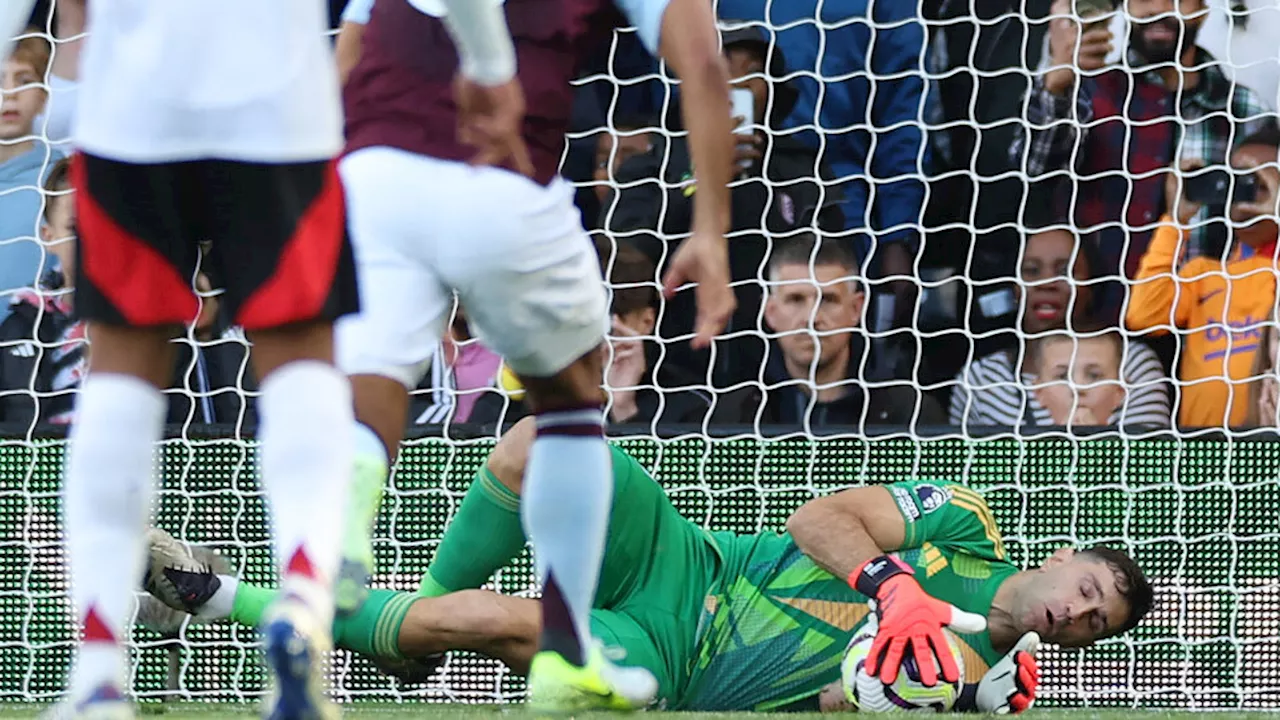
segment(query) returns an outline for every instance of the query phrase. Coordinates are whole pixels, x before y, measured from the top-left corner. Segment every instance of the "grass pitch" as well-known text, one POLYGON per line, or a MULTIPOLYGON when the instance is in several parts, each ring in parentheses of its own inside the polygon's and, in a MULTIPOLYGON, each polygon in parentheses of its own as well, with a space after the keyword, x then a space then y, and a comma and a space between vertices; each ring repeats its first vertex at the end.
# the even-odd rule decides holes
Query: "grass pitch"
MULTIPOLYGON (((398 704, 378 704, 366 703, 343 706, 345 720, 397 720, 401 718, 420 720, 478 720, 482 718, 509 718, 515 720, 536 717, 519 706, 475 705, 455 705, 407 702, 398 704)), ((256 705, 244 705, 195 703, 170 703, 162 705, 151 704, 142 706, 141 713, 144 720, 218 720, 222 718, 257 718, 256 705)), ((1028 720, 1189 720, 1204 717, 1204 713, 1128 710, 1033 710, 1027 714, 1028 720)), ((678 713, 648 712, 643 717, 650 720, 783 720, 815 720, 831 716, 816 714, 707 713, 678 713)), ((0 705, 0 720, 37 718, 44 707, 36 705, 0 705)), ((1211 720, 1276 720, 1278 714, 1265 712, 1225 712, 1210 714, 1211 720)), ((574 720, 617 720, 619 714, 591 713, 574 716, 574 720)), ((972 718, 978 716, 955 714, 950 718, 972 718)))

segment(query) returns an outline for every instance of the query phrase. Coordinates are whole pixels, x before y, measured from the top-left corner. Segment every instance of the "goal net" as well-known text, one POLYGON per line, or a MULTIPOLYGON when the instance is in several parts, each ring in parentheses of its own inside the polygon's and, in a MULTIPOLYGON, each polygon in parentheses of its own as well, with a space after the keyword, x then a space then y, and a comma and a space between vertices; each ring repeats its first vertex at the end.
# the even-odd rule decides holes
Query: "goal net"
MULTIPOLYGON (((1130 553, 1156 585, 1156 606, 1136 631, 1083 650, 1045 647, 1041 660, 1044 705, 1280 709, 1280 448, 1267 430, 1153 428, 1115 423, 1094 429, 948 423, 947 404, 960 369, 1004 347, 1020 362, 1037 333, 1024 327, 1019 301, 1036 282, 1022 277, 1027 207, 1036 181, 1023 166, 1005 165, 1017 129, 1031 126, 1020 98, 1044 60, 1045 2, 1005 3, 974 16, 957 1, 924 3, 929 19, 884 10, 891 3, 719 0, 719 16, 760 30, 769 54, 781 48, 787 72, 768 81, 791 86, 799 97, 785 122, 769 120, 780 94, 775 90, 753 129, 768 139, 764 163, 791 143, 824 151, 807 170, 819 207, 796 208, 805 176, 758 175, 735 180, 735 214, 734 252, 741 312, 706 357, 688 352, 679 326, 687 292, 660 304, 648 342, 654 371, 638 383, 659 398, 655 418, 614 426, 615 439, 655 475, 683 514, 708 528, 746 532, 781 532, 790 513, 809 498, 849 487, 922 477, 962 481, 986 495, 1014 563, 1033 568, 1059 547, 1110 543, 1130 553), (773 423, 762 406, 721 423, 718 410, 789 386, 778 340, 788 332, 820 340, 850 329, 826 326, 810 305, 796 331, 780 330, 763 299, 775 278, 766 260, 779 244, 815 226, 853 250, 869 301, 854 316, 867 354, 831 385, 909 390, 888 403, 907 402, 906 420, 880 424, 863 412, 854 424, 826 420, 816 402, 802 401, 797 422, 773 423), (890 239, 905 234, 923 238, 923 251, 897 272, 881 261, 890 239), (680 390, 707 399, 709 411, 673 424, 661 418, 680 390), (873 49, 906 46, 898 70, 873 49), (890 154, 909 154, 908 170, 885 171, 890 154), (942 417, 929 421, 920 399, 927 396, 943 407, 942 417), (915 204, 914 216, 894 221, 888 205, 915 204), (679 361, 695 369, 678 376, 661 370, 679 361), (839 227, 829 227, 828 207, 840 210, 839 227)), ((571 134, 563 172, 576 182, 585 218, 613 250, 629 243, 664 260, 688 228, 678 226, 682 205, 697 191, 679 166, 674 84, 662 68, 636 60, 633 32, 622 31, 578 84, 599 112, 581 114, 571 134), (625 212, 631 190, 655 195, 647 225, 625 212), (631 153, 654 158, 656 174, 639 171, 631 153), (644 136, 637 151, 624 140, 644 136)), ((74 642, 63 559, 58 495, 65 442, 55 426, 9 422, 0 436, 0 702, 50 701, 61 695, 74 642)), ((274 582, 251 428, 241 416, 214 426, 196 422, 213 389, 193 380, 194 361, 175 391, 193 401, 185 422, 171 425, 155 464, 162 483, 153 521, 185 542, 213 547, 248 581, 274 582)), ((376 534, 379 587, 413 591, 496 434, 494 425, 455 422, 463 392, 452 377, 417 393, 415 421, 390 480, 376 534)), ((133 690, 142 701, 257 699, 266 685, 254 632, 227 624, 185 624, 168 636, 135 628, 133 690)), ((429 683, 409 687, 378 673, 367 660, 339 650, 330 666, 334 696, 346 701, 412 699, 442 702, 518 702, 524 681, 491 660, 456 652, 429 683)), ((1278 18, 1250 3, 1213 8, 1200 33, 1228 75, 1254 88, 1262 106, 1274 111, 1280 64, 1254 47, 1278 18)), ((57 354, 67 338, 0 336, 0 355, 57 354)), ((534 596, 537 591, 527 555, 493 579, 497 591, 534 596)), ((48 403, 63 390, 4 376, 0 399, 48 403)), ((1059 271, 1073 295, 1104 280, 1131 287, 1121 276, 1083 278, 1059 271)), ((1162 381, 1176 416, 1189 383, 1178 380, 1162 381)), ((40 237, 35 214, 27 230, 0 240, 0 249, 40 237)), ((1011 374, 1007 388, 1025 408, 1036 395, 1011 374)), ((181 339, 191 349, 244 341, 232 332, 213 340, 181 339)), ((1251 319, 1253 351, 1271 326, 1267 317, 1251 319)), ((656 282, 613 283, 614 296, 656 282)), ((0 201, 39 186, 0 187, 0 201)), ((1085 172, 1070 165, 1058 174, 1078 183, 1085 172)), ((821 384, 816 362, 798 381, 821 384)), ((1193 333, 1185 328, 1169 335, 1177 346, 1193 333)), ((231 388, 239 398, 255 396, 249 384, 231 388)), ((615 270, 621 255, 609 252, 605 264, 615 270)), ((1125 335, 1126 358, 1140 338, 1125 335)), ((612 383, 613 398, 634 386, 612 383)))

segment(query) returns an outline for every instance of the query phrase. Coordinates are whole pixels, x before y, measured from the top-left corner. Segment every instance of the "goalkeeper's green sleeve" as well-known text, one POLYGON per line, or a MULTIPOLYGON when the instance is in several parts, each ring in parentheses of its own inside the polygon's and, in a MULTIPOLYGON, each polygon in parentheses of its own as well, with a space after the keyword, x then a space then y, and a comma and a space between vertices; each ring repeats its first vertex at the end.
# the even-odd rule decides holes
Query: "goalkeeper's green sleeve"
POLYGON ((433 597, 459 590, 478 588, 499 569, 509 564, 519 555, 526 542, 519 511, 520 497, 501 483, 486 467, 476 473, 457 513, 450 523, 422 580, 417 595, 424 597, 433 597))

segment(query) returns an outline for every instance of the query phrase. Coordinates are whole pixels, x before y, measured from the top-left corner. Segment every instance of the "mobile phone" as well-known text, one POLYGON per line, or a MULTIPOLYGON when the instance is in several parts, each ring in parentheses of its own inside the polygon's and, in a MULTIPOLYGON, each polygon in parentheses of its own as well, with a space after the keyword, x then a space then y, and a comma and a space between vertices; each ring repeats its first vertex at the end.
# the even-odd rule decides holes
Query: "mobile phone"
POLYGON ((1235 176, 1235 185, 1232 194, 1232 203, 1251 203, 1257 200, 1259 185, 1257 175, 1253 173, 1241 174, 1235 176))
POLYGON ((735 134, 750 134, 750 129, 754 119, 754 109, 755 99, 754 95, 750 90, 739 88, 732 88, 730 92, 731 108, 731 116, 743 118, 742 122, 734 129, 735 134))
POLYGON ((1233 174, 1224 169, 1216 169, 1197 175, 1187 177, 1184 181, 1184 195, 1188 201, 1212 207, 1224 207, 1229 204, 1254 202, 1257 198, 1258 182, 1256 174, 1250 173, 1234 174, 1234 187, 1232 183, 1233 174))
MULTIPOLYGON (((752 132, 751 128, 754 121, 755 99, 754 95, 750 90, 739 88, 731 88, 730 92, 731 108, 731 116, 736 117, 741 117, 742 121, 734 130, 735 135, 750 136, 752 132)), ((738 162, 738 169, 745 172, 751 165, 751 160, 743 160, 738 162)), ((749 139, 744 143, 739 144, 751 144, 749 139)))
POLYGON ((1183 195, 1190 202, 1213 207, 1226 206, 1230 191, 1230 173, 1224 169, 1214 169, 1199 174, 1186 177, 1183 182, 1183 195))

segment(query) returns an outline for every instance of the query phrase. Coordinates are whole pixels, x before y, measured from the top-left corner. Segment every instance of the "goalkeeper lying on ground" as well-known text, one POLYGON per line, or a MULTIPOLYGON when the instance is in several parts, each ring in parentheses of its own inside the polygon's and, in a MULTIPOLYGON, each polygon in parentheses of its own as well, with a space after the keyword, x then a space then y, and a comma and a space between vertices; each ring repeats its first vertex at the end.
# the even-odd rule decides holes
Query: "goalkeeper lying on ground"
MULTIPOLYGON (((868 612, 868 596, 880 597, 880 638, 939 630, 955 607, 987 617, 987 631, 962 635, 966 690, 960 709, 1024 709, 1035 694, 1036 670, 1026 634, 1034 632, 1048 642, 1078 647, 1131 629, 1151 607, 1152 592, 1142 573, 1126 555, 1111 549, 1059 550, 1039 568, 1020 571, 1006 559, 1001 537, 985 501, 971 489, 944 482, 905 482, 852 489, 806 503, 789 520, 785 534, 708 532, 679 515, 655 481, 624 450, 613 448, 614 507, 590 629, 599 640, 626 652, 621 664, 645 666, 659 679, 658 705, 668 709, 719 710, 844 709, 838 684, 842 652, 868 612), (905 565, 882 561, 892 551, 905 565), (997 662, 982 689, 974 690, 997 662)), ((419 660, 450 650, 472 650, 499 659, 518 672, 525 671, 536 648, 540 620, 538 602, 475 589, 519 555, 525 544, 518 511, 520 483, 534 428, 523 421, 501 439, 476 477, 442 541, 417 595, 375 589, 358 613, 335 621, 336 644, 380 661, 419 660)), ((275 591, 213 574, 170 537, 154 531, 147 589, 166 604, 204 618, 225 618, 256 627, 275 591)))

